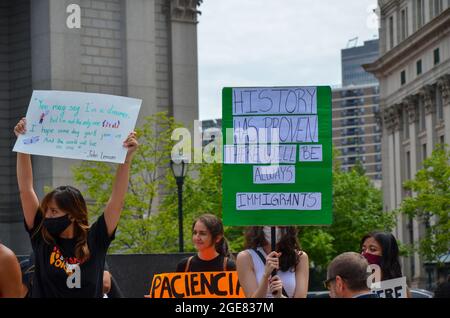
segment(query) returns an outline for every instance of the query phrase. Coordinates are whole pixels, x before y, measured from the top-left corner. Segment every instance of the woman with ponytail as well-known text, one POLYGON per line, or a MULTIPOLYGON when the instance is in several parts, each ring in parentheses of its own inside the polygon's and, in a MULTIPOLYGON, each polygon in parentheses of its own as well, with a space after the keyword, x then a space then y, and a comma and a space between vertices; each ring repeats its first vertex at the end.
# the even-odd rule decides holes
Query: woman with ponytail
POLYGON ((177 268, 177 272, 195 272, 218 271, 234 271, 236 267, 235 263, 229 251, 227 242, 224 236, 224 230, 223 225, 220 219, 214 215, 210 214, 203 214, 194 221, 192 227, 192 241, 197 251, 197 254, 188 258, 185 258, 178 263, 177 268))
MULTIPOLYGON (((127 148, 126 161, 118 166, 110 198, 105 207, 104 213, 90 226, 88 222, 88 214, 86 202, 79 190, 71 186, 61 186, 48 193, 40 203, 34 189, 31 158, 29 154, 17 153, 17 176, 26 229, 30 236, 32 248, 35 256, 35 269, 32 288, 30 296, 34 298, 49 297, 80 297, 84 298, 103 297, 103 275, 106 255, 108 248, 114 237, 115 231, 118 224, 128 186, 131 161, 138 146, 136 134, 132 131, 122 145, 127 148)), ((26 121, 23 117, 15 127, 14 131, 17 136, 26 132, 26 121)))

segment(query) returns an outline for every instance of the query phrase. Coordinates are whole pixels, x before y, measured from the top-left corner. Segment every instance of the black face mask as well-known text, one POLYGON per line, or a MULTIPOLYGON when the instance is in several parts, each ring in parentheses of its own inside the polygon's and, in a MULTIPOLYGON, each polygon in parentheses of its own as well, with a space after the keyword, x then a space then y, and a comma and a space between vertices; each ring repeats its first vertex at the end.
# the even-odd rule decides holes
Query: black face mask
POLYGON ((65 215, 60 217, 54 218, 45 218, 44 221, 43 225, 52 236, 56 237, 58 236, 67 229, 67 227, 73 222, 69 219, 68 215, 65 215))

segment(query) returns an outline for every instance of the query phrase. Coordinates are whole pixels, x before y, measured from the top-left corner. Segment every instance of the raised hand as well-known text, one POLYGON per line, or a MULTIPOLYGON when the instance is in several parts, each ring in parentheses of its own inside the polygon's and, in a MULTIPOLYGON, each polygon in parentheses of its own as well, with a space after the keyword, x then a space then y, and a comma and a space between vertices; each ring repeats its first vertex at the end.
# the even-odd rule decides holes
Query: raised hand
POLYGON ((17 138, 20 134, 25 134, 26 130, 26 119, 24 116, 17 124, 14 129, 14 132, 17 138))
POLYGON ((127 148, 127 156, 128 156, 134 153, 137 149, 139 144, 138 143, 137 139, 136 132, 132 131, 128 136, 127 139, 123 142, 123 146, 127 148))

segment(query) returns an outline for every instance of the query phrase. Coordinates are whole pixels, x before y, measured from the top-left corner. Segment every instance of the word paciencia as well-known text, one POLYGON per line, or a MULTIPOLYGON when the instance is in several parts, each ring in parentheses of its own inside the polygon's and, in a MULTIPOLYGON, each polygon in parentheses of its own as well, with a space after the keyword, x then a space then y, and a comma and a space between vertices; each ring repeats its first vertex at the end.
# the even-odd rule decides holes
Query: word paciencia
POLYGON ((228 297, 237 298, 245 297, 239 283, 237 272, 233 271, 226 272, 210 272, 176 273, 170 273, 156 274, 153 279, 150 291, 149 298, 197 298, 201 297, 218 298, 224 298, 228 297))

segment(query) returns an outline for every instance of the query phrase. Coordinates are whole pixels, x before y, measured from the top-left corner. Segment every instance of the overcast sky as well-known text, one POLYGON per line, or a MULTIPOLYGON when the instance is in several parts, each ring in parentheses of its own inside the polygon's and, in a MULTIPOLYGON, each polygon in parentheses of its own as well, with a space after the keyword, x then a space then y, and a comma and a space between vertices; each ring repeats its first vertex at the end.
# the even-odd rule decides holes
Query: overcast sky
POLYGON ((349 40, 358 36, 358 45, 362 45, 364 40, 378 38, 378 30, 371 10, 376 6, 377 0, 204 0, 200 8, 202 13, 199 18, 198 33, 199 77, 200 119, 221 118, 221 88, 227 86, 284 86, 307 85, 337 85, 341 83, 340 50, 346 47, 349 40))

